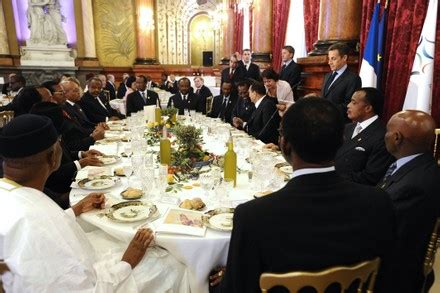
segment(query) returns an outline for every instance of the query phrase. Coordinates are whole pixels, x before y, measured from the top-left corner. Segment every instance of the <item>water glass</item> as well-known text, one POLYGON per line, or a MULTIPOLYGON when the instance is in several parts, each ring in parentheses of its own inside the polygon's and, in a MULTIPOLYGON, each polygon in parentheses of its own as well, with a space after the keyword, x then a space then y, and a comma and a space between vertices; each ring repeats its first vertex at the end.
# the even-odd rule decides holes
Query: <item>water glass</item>
POLYGON ((123 168, 124 174, 127 178, 127 185, 129 188, 130 184, 130 179, 133 172, 133 169, 131 165, 124 165, 123 168))

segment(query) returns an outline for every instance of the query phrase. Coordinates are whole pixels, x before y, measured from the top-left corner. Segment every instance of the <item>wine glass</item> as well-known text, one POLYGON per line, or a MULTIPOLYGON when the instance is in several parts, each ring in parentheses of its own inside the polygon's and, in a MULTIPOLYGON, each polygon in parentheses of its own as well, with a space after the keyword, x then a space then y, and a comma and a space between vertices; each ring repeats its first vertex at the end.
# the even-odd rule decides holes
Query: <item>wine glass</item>
POLYGON ((133 169, 131 165, 124 165, 123 168, 124 174, 127 178, 128 182, 127 183, 127 188, 130 187, 130 179, 133 172, 133 169))
POLYGON ((201 188, 205 191, 205 195, 207 200, 210 201, 210 191, 213 187, 214 186, 214 182, 212 174, 208 173, 202 173, 201 175, 200 173, 199 179, 201 186, 201 188))

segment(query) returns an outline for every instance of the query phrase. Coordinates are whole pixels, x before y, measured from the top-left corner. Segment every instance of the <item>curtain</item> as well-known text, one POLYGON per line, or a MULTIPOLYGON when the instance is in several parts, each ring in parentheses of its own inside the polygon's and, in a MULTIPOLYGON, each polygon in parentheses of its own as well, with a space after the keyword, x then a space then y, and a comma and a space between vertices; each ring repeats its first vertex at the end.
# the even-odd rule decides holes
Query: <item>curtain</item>
POLYGON ((291 45, 295 48, 295 52, 294 59, 296 62, 297 58, 307 57, 307 53, 305 36, 304 19, 304 8, 303 0, 294 0, 296 1, 291 1, 290 6, 287 26, 285 38, 285 45, 291 45))
POLYGON ((433 84, 432 105, 432 109, 431 116, 435 119, 437 124, 437 128, 440 128, 440 17, 437 17, 436 36, 436 48, 434 60, 434 75, 433 84))
POLYGON ((304 0, 304 20, 305 32, 306 46, 308 53, 313 49, 313 45, 318 39, 319 16, 320 4, 320 0, 304 0))
POLYGON ((238 4, 235 4, 234 9, 234 26, 235 30, 234 47, 234 52, 239 52, 241 55, 241 53, 243 49, 243 33, 244 17, 243 12, 240 8, 239 10, 238 4))
POLYGON ((273 35, 272 42, 272 65, 274 70, 278 72, 281 66, 281 62, 282 60, 281 55, 281 51, 285 44, 285 35, 287 27, 289 12, 290 0, 273 0, 272 37, 273 35))

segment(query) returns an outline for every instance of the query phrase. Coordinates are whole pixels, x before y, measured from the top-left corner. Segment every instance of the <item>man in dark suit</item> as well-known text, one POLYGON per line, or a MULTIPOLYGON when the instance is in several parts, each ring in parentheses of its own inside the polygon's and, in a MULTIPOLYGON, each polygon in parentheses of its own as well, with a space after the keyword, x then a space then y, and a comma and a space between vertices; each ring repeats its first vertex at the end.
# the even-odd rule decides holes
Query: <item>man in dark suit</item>
MULTIPOLYGON (((349 265, 379 257, 385 262, 393 243, 394 214, 391 201, 385 192, 377 188, 358 184, 345 180, 336 174, 333 164, 335 154, 342 142, 343 122, 336 107, 326 100, 319 98, 309 98, 300 100, 287 110, 282 120, 280 146, 283 155, 294 171, 292 178, 285 187, 270 195, 239 205, 234 212, 233 226, 226 270, 211 276, 211 283, 217 283, 219 274, 225 276, 220 286, 222 292, 259 292, 259 278, 263 272, 283 273, 294 271, 316 271, 339 265, 349 265)), ((341 292, 337 289, 329 292, 341 292)))
POLYGON ((385 127, 379 118, 382 113, 384 98, 381 92, 374 88, 362 88, 354 93, 348 106, 347 114, 349 119, 354 122, 346 125, 344 133, 344 143, 338 151, 335 158, 335 165, 337 173, 343 177, 354 182, 371 185, 376 185, 385 173, 388 167, 395 159, 386 150, 384 139, 385 131, 385 127))
POLYGON ((194 78, 194 82, 195 86, 194 93, 197 97, 199 101, 198 110, 198 112, 200 112, 204 114, 207 114, 206 103, 207 98, 213 96, 209 88, 204 85, 204 81, 203 77, 199 76, 198 76, 194 78))
POLYGON ((117 91, 117 97, 118 99, 122 99, 124 97, 127 90, 125 83, 129 76, 129 74, 127 73, 123 73, 123 77, 122 80, 119 85, 117 91))
POLYGON ((183 76, 178 82, 178 86, 179 92, 174 95, 170 97, 167 106, 168 108, 173 107, 178 109, 178 115, 184 115, 185 111, 194 110, 199 112, 199 102, 198 98, 194 93, 190 91, 191 84, 189 79, 183 76))
MULTIPOLYGON (((379 184, 390 196, 395 208, 397 221, 397 246, 393 251, 393 257, 388 275, 384 278, 389 286, 386 292, 395 292, 404 293, 421 292, 423 281, 423 265, 428 243, 436 221, 440 214, 440 171, 432 155, 432 148, 434 136, 435 122, 430 115, 421 111, 409 110, 394 114, 388 122, 385 140, 387 149, 397 160, 387 171, 383 181, 379 184)), ((431 284, 424 287, 427 293, 431 284)))
POLYGON ((262 80, 259 66, 256 64, 251 62, 251 56, 252 54, 250 49, 244 49, 242 54, 242 58, 241 65, 243 66, 244 70, 244 79, 251 79, 262 82, 262 80))
POLYGON ((123 117, 123 115, 119 114, 116 110, 112 109, 107 100, 100 97, 102 90, 102 81, 98 78, 94 77, 88 80, 88 91, 84 93, 79 103, 81 107, 90 121, 94 123, 106 122, 107 119, 113 120, 117 120, 123 117))
POLYGON ((294 92, 301 80, 301 67, 293 60, 295 51, 292 46, 285 46, 282 50, 282 58, 283 64, 281 68, 279 79, 288 82, 294 92))
POLYGON ((232 90, 233 92, 237 92, 237 86, 238 82, 243 81, 245 78, 245 69, 243 66, 239 66, 237 58, 235 55, 231 55, 230 58, 229 63, 229 67, 226 68, 222 70, 221 75, 221 84, 226 81, 230 81, 231 82, 233 87, 232 90))
POLYGON ((325 75, 321 92, 321 96, 335 104, 339 108, 341 113, 348 123, 349 121, 346 115, 347 110, 347 106, 350 101, 353 94, 357 89, 361 88, 361 80, 358 75, 348 70, 347 61, 350 50, 346 44, 342 43, 337 43, 329 47, 328 54, 329 64, 331 72, 325 75))
POLYGON ((133 113, 143 110, 143 106, 156 105, 160 105, 159 97, 157 93, 146 88, 148 80, 145 75, 141 75, 136 78, 136 83, 137 91, 132 93, 127 96, 126 107, 127 116, 129 116, 133 113))
POLYGON ((222 85, 222 94, 215 97, 214 98, 211 112, 207 114, 209 117, 216 118, 220 118, 224 121, 228 123, 232 123, 232 111, 237 101, 237 96, 232 93, 232 86, 231 82, 224 82, 222 85))
POLYGON ((238 94, 239 98, 232 112, 232 124, 237 128, 241 129, 239 123, 239 119, 244 122, 247 122, 250 118, 255 109, 255 105, 251 101, 249 97, 249 84, 246 80, 238 84, 238 94))
POLYGON ((239 128, 243 128, 246 132, 265 143, 271 143, 278 144, 278 130, 280 119, 280 117, 274 101, 266 95, 266 90, 263 84, 256 82, 251 85, 249 92, 249 96, 256 109, 253 113, 249 120, 245 122, 239 118, 235 119, 235 123, 239 128))
POLYGON ((110 74, 109 73, 106 77, 106 82, 104 90, 106 90, 109 92, 110 100, 116 99, 116 92, 115 79, 114 75, 110 74))

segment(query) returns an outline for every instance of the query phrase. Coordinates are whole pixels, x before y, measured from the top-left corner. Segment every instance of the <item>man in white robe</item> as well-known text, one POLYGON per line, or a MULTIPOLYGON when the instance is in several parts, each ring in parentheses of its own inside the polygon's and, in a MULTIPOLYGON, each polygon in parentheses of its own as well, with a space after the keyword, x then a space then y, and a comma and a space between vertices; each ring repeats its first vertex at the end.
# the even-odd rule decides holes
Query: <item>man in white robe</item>
MULTIPOLYGON (((76 216, 91 209, 103 207, 105 199, 103 194, 93 193, 65 212, 41 191, 48 176, 60 166, 61 150, 58 142, 56 131, 51 121, 45 117, 28 114, 13 119, 0 133, 0 154, 4 159, 4 178, 0 180, 0 260, 4 260, 10 271, 1 276, 6 292, 189 292, 185 268, 171 256, 165 253, 158 258, 148 255, 144 258, 147 249, 154 237, 150 229, 139 230, 123 254, 115 252, 121 249, 121 243, 113 242, 112 253, 104 256, 96 253, 84 232, 75 221, 76 216)), ((99 234, 94 234, 95 242, 107 243, 99 234)))

